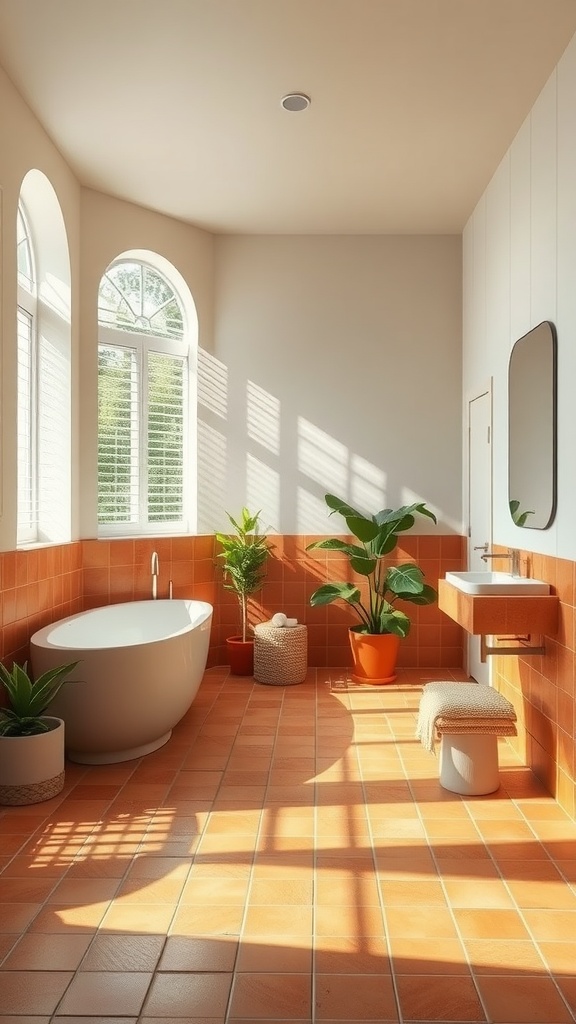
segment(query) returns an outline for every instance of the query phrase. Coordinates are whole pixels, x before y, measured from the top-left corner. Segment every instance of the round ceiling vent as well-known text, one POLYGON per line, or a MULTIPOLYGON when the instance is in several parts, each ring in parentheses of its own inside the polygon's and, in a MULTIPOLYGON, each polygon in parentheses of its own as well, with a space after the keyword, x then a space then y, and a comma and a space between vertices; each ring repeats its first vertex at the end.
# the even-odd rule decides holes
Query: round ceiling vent
POLYGON ((289 93, 282 98, 281 103, 282 107, 287 111, 296 112, 307 109, 310 105, 311 101, 309 96, 301 93, 289 93))

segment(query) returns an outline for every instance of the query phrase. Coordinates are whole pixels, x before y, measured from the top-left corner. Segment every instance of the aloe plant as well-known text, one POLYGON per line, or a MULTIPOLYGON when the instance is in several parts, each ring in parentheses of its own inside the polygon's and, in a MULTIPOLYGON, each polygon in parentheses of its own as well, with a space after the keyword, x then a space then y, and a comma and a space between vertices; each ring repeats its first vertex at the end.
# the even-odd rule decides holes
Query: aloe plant
POLYGON ((437 599, 437 590, 425 583, 423 570, 414 563, 387 566, 384 560, 396 547, 400 533, 410 530, 415 522, 415 515, 422 515, 437 522, 436 515, 422 503, 417 503, 394 510, 384 509, 371 516, 365 515, 334 495, 326 494, 324 499, 331 510, 329 514, 339 513, 345 519, 348 533, 360 543, 354 544, 335 537, 310 543, 306 550, 319 549, 337 551, 345 554, 354 573, 366 578, 368 586, 368 597, 363 601, 360 587, 355 583, 327 583, 319 587, 310 597, 310 604, 314 607, 328 604, 340 600, 350 605, 361 622, 355 629, 368 634, 394 634, 405 638, 409 633, 411 622, 407 614, 395 606, 397 601, 410 602, 417 605, 429 605, 437 599))
POLYGON ((260 522, 260 512, 253 514, 246 507, 242 508, 240 521, 235 520, 230 513, 226 513, 236 535, 229 535, 218 532, 215 536, 222 549, 217 555, 224 575, 224 587, 236 594, 240 609, 242 640, 246 642, 248 631, 248 597, 260 589, 266 574, 266 563, 273 545, 269 544, 267 536, 258 533, 260 522))
POLYGON ((48 670, 34 681, 27 671, 27 661, 22 667, 15 662, 10 672, 0 661, 0 682, 8 696, 9 706, 0 708, 0 736, 27 736, 49 731, 50 725, 43 716, 49 704, 53 701, 69 674, 79 663, 74 662, 48 670))

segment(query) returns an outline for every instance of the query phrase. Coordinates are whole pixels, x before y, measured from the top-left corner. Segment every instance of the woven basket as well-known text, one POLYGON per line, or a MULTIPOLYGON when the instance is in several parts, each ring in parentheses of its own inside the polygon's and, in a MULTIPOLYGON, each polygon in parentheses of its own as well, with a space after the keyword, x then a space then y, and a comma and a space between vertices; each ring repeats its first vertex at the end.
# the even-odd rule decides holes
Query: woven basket
POLYGON ((21 806, 46 801, 53 798, 61 792, 65 783, 65 771, 52 778, 41 782, 17 785, 0 785, 0 804, 10 806, 21 806))
POLYGON ((254 626, 254 679, 258 682, 274 685, 294 685, 304 681, 307 670, 307 627, 302 625, 286 628, 273 626, 270 621, 254 626))

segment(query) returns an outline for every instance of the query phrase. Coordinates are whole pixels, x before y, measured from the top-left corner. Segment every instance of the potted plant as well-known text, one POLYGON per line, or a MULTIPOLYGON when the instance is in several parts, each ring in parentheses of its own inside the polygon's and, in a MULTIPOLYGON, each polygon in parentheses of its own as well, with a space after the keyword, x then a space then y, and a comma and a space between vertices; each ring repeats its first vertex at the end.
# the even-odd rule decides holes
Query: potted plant
POLYGON ((319 548, 341 552, 348 557, 351 570, 366 581, 364 588, 357 582, 325 583, 310 596, 310 604, 315 607, 341 600, 350 605, 360 621, 349 630, 354 670, 353 677, 357 682, 388 683, 396 678, 395 669, 400 640, 408 635, 411 624, 409 617, 397 602, 410 602, 417 605, 429 605, 437 599, 437 591, 424 582, 424 575, 420 567, 411 562, 393 566, 385 561, 397 545, 399 534, 413 528, 416 513, 436 521, 436 515, 420 502, 394 510, 384 509, 372 515, 364 515, 333 494, 326 494, 325 499, 331 514, 338 513, 345 519, 348 533, 359 543, 352 543, 335 537, 311 543, 307 549, 319 548))
POLYGON ((45 801, 57 795, 64 787, 64 723, 62 719, 46 715, 45 711, 78 662, 67 664, 49 670, 33 681, 27 670, 27 663, 22 667, 15 662, 10 672, 0 661, 0 683, 7 697, 7 706, 0 707, 0 804, 21 805, 45 801))
POLYGON ((258 532, 260 524, 260 512, 252 515, 245 506, 241 512, 240 521, 235 520, 230 513, 226 513, 235 533, 230 535, 216 532, 216 540, 223 549, 216 554, 223 573, 225 589, 235 592, 239 604, 241 627, 241 634, 226 638, 231 673, 237 675, 253 675, 253 663, 254 641, 249 634, 248 607, 248 598, 261 588, 266 574, 266 564, 273 545, 268 544, 268 538, 258 532))

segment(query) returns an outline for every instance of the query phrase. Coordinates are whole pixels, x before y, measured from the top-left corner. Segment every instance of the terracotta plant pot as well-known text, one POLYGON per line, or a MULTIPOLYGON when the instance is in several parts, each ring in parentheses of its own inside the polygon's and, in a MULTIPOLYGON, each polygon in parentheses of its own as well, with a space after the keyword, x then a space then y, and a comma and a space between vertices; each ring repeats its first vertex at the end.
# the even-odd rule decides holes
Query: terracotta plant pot
POLYGON ((369 634, 358 632, 357 627, 350 627, 349 636, 353 661, 353 680, 360 683, 379 684, 393 683, 396 678, 396 665, 400 641, 400 637, 394 634, 369 634))
POLYGON ((231 675, 248 676, 253 675, 254 667, 254 640, 250 639, 244 642, 241 636, 233 636, 226 639, 227 649, 231 675))

